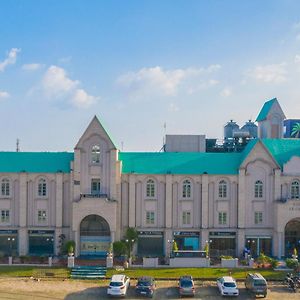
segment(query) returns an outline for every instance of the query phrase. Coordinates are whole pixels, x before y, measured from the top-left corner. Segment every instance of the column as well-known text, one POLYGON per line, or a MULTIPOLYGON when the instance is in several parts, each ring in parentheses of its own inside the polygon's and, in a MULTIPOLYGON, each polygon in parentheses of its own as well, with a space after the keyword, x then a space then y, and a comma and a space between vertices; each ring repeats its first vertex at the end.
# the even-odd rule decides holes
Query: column
POLYGON ((135 218, 136 214, 136 209, 135 205, 136 199, 136 194, 135 179, 135 175, 131 174, 129 176, 129 227, 134 227, 136 226, 136 222, 135 218))
POLYGON ((19 256, 24 256, 28 254, 28 230, 25 228, 20 228, 18 232, 19 246, 18 244, 19 250, 19 256))
POLYGON ((202 198, 201 196, 202 204, 202 222, 201 226, 203 229, 208 228, 208 220, 209 208, 208 203, 209 199, 208 186, 208 176, 207 174, 203 174, 202 177, 202 198))
POLYGON ((60 251, 63 249, 60 249, 62 245, 60 244, 59 243, 60 239, 59 237, 62 233, 62 228, 60 227, 61 228, 56 228, 55 232, 54 249, 54 254, 56 255, 60 255, 58 254, 62 252, 60 251))
POLYGON ((117 198, 117 189, 116 185, 117 167, 117 163, 116 165, 117 159, 117 150, 111 150, 110 153, 110 191, 110 198, 116 200, 117 198))
POLYGON ((22 229, 22 227, 26 227, 27 223, 27 173, 23 172, 21 173, 20 174, 20 189, 19 206, 20 204, 19 213, 19 225, 22 229))
POLYGON ((61 173, 56 173, 56 198, 55 209, 55 213, 56 219, 55 217, 56 222, 55 226, 61 228, 62 226, 62 221, 63 215, 62 217, 63 205, 63 174, 61 173))
POLYGON ((172 175, 166 175, 166 187, 165 210, 165 224, 166 228, 172 228, 172 175))
POLYGON ((245 176, 246 170, 244 169, 240 169, 239 172, 238 178, 239 182, 238 199, 237 198, 238 210, 238 228, 244 228, 245 226, 245 206, 246 188, 245 183, 246 179, 245 176))
POLYGON ((237 233, 236 240, 236 245, 237 252, 236 254, 238 258, 243 252, 243 250, 245 246, 245 230, 243 229, 239 229, 237 233))

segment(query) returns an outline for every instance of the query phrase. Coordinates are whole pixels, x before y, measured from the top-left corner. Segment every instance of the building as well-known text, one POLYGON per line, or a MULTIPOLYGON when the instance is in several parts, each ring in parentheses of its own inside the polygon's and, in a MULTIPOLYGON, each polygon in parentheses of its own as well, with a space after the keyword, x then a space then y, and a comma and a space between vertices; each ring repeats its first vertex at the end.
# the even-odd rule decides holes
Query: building
POLYGON ((299 123, 300 124, 300 119, 287 119, 285 120, 284 121, 284 138, 299 138, 300 136, 300 126, 297 132, 293 132, 293 128, 294 129, 296 125, 297 127, 299 123), (299 134, 298 132, 299 130, 299 134))
POLYGON ((222 153, 199 152, 198 140, 193 144, 198 151, 192 152, 162 152, 148 153, 120 152, 95 116, 79 140, 72 153, 0 152, 0 181, 1 185, 0 206, 1 215, 0 230, 0 250, 1 254, 36 255, 58 255, 63 237, 76 241, 75 255, 105 255, 111 242, 121 239, 127 227, 135 227, 139 234, 135 252, 141 256, 148 255, 165 256, 170 252, 174 239, 181 249, 195 250, 203 249, 208 242, 212 256, 224 254, 240 256, 246 245, 255 256, 261 252, 278 257, 288 256, 295 247, 300 251, 300 139, 281 139, 282 131, 278 124, 282 124, 283 113, 277 100, 272 99, 264 105, 257 119, 260 138, 251 140, 242 152, 222 153))

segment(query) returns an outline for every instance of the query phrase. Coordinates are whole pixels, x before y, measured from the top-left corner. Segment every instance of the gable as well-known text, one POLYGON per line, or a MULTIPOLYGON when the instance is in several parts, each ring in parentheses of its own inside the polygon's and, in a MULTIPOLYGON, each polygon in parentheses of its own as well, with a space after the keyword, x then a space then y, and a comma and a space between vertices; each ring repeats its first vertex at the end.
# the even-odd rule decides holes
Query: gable
POLYGON ((278 98, 274 98, 270 100, 266 102, 265 102, 259 114, 256 119, 256 122, 260 122, 265 120, 272 114, 276 115, 276 114, 280 116, 280 118, 284 119, 285 117, 285 116, 277 99, 278 98))
POLYGON ((286 162, 283 166, 283 173, 286 175, 296 176, 300 176, 300 156, 292 156, 290 160, 286 162))
POLYGON ((110 149, 116 149, 116 147, 105 129, 104 128, 97 117, 95 115, 94 117, 81 137, 75 147, 75 149, 77 149, 82 148, 85 141, 95 135, 97 135, 101 137, 102 139, 106 141, 110 149))

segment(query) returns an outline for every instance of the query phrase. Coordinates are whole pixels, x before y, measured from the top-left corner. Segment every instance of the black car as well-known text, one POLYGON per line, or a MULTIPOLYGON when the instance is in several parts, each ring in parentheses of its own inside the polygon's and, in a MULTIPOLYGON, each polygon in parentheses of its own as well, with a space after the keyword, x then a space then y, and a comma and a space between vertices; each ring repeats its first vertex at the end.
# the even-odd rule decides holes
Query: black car
POLYGON ((179 280, 179 295, 180 297, 185 296, 194 296, 195 294, 195 289, 193 280, 192 276, 181 276, 179 280))
POLYGON ((153 277, 152 277, 145 276, 138 279, 137 284, 135 290, 136 294, 139 295, 147 296, 152 298, 155 291, 156 286, 155 281, 153 277))

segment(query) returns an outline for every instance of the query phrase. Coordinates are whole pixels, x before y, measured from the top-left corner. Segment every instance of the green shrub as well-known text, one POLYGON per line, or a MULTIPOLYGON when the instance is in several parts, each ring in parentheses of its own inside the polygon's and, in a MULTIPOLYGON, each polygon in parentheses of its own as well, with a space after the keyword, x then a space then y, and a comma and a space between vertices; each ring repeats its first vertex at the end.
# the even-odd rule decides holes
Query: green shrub
POLYGON ((70 240, 65 243, 63 249, 64 247, 64 252, 65 254, 74 253, 75 245, 76 245, 75 242, 76 241, 70 240))
POLYGON ((271 258, 270 261, 270 263, 273 269, 276 269, 274 268, 278 267, 279 263, 279 261, 275 259, 271 258))
POLYGON ((286 266, 291 269, 295 269, 295 270, 299 267, 299 263, 297 259, 288 258, 287 260, 286 258, 286 266))
POLYGON ((113 243, 113 251, 115 256, 119 256, 126 255, 128 251, 127 244, 126 246, 125 242, 121 241, 117 241, 113 243))
POLYGON ((259 264, 263 264, 262 265, 271 263, 271 261, 272 259, 264 254, 265 253, 261 253, 257 259, 257 263, 259 264))

